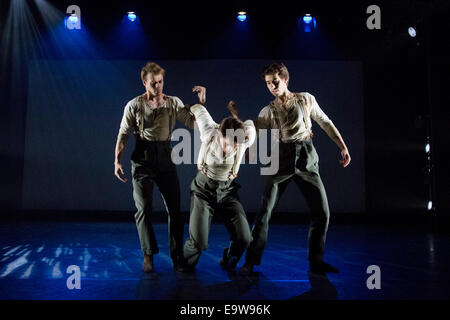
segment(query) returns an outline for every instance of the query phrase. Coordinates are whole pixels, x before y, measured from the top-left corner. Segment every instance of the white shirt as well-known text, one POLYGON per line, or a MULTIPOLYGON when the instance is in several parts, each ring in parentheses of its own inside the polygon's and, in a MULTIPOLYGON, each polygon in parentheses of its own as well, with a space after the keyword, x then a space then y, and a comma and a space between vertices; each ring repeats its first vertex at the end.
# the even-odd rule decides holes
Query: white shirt
POLYGON ((311 118, 316 121, 325 132, 331 137, 340 135, 333 123, 322 110, 312 94, 305 92, 294 93, 294 97, 287 101, 285 105, 278 105, 273 101, 267 106, 262 109, 256 121, 256 129, 279 129, 279 137, 282 142, 293 142, 307 139, 312 136, 312 125, 311 118))
POLYGON ((221 133, 219 129, 219 125, 214 121, 204 106, 197 104, 191 107, 191 112, 193 113, 200 132, 200 138, 202 143, 199 154, 197 166, 199 170, 203 169, 206 164, 206 175, 214 180, 225 181, 232 179, 236 176, 246 149, 254 143, 256 136, 256 130, 252 120, 248 120, 244 122, 244 133, 245 139, 243 143, 238 144, 237 148, 232 148, 227 154, 223 155, 223 151, 220 142, 221 133))

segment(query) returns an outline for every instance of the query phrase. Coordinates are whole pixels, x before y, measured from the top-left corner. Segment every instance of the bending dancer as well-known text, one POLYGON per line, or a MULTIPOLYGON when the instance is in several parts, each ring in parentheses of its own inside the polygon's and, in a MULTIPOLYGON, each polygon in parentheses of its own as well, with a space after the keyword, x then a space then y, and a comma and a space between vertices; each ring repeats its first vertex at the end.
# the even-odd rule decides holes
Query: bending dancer
POLYGON ((256 129, 279 129, 279 170, 275 175, 265 175, 262 208, 255 221, 252 231, 253 239, 247 251, 244 265, 240 268, 239 273, 243 275, 250 274, 253 270, 253 265, 260 265, 268 235, 269 221, 279 199, 292 179, 303 194, 310 209, 310 217, 311 221, 308 238, 309 245, 308 256, 311 271, 319 273, 330 272, 338 272, 338 269, 323 261, 326 236, 329 220, 329 210, 326 192, 319 173, 318 155, 312 143, 311 118, 315 120, 340 149, 342 158, 339 162, 344 168, 348 165, 351 159, 347 148, 339 132, 333 123, 321 109, 313 95, 306 92, 293 93, 288 90, 289 76, 287 68, 281 63, 275 63, 266 67, 263 72, 263 77, 269 90, 275 97, 271 103, 262 109, 256 122, 256 129))
POLYGON ((200 133, 202 143, 198 158, 198 172, 191 184, 191 204, 189 228, 189 235, 184 247, 184 256, 186 260, 186 271, 193 271, 200 257, 202 251, 208 248, 208 235, 213 214, 221 214, 231 238, 230 247, 224 249, 220 265, 225 269, 233 269, 251 241, 251 233, 245 213, 239 199, 238 192, 239 184, 235 182, 241 161, 246 149, 254 143, 256 132, 252 119, 242 122, 239 118, 234 102, 230 101, 228 108, 234 116, 223 119, 220 125, 215 123, 204 106, 197 104, 191 107, 191 111, 195 116, 200 133))
MULTIPOLYGON (((171 159, 171 148, 170 141, 173 128, 177 119, 190 128, 194 129, 195 117, 178 97, 165 95, 163 91, 165 70, 153 62, 149 62, 142 68, 141 75, 142 83, 146 89, 145 93, 133 99, 126 104, 118 135, 115 151, 115 176, 124 183, 126 180, 121 160, 129 135, 132 130, 136 138, 136 146, 131 157, 133 193, 136 208, 135 219, 144 258, 142 270, 146 272, 154 272, 153 255, 159 251, 151 220, 153 187, 156 183, 163 198, 168 214, 168 228, 170 252, 174 267, 178 271, 182 271, 183 251, 184 218, 180 212, 180 187, 176 167, 171 159)), ((201 104, 206 104, 206 90, 199 91, 197 86, 192 89, 197 93, 201 104)))

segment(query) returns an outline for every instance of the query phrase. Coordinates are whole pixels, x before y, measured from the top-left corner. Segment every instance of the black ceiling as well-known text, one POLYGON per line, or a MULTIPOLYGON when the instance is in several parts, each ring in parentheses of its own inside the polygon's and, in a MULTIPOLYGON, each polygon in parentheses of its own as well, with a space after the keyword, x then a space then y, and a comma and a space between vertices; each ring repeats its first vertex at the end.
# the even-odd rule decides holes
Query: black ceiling
MULTIPOLYGON (((63 13, 69 5, 76 4, 81 8, 83 24, 94 36, 101 40, 107 37, 113 27, 117 25, 128 11, 135 11, 139 17, 146 36, 159 44, 161 55, 172 57, 188 56, 193 57, 247 57, 260 58, 276 56, 291 58, 289 47, 285 42, 287 38, 301 41, 292 41, 292 55, 307 58, 329 58, 352 59, 387 53, 408 45, 420 46, 425 41, 433 42, 439 46, 439 50, 435 50, 435 54, 440 55, 449 54, 441 48, 448 38, 445 32, 450 30, 448 22, 450 1, 446 0, 422 1, 273 1, 266 2, 236 1, 138 1, 60 0, 47 1, 63 13), (313 42, 317 50, 312 49, 303 42, 309 35, 299 34, 298 19, 306 13, 310 13, 317 17, 318 32, 329 41, 323 46, 313 42), (230 31, 236 23, 236 13, 240 10, 246 10, 249 16, 248 23, 252 36, 240 41, 231 39, 230 31), (377 4, 381 9, 382 30, 367 30, 366 25, 367 14, 365 9, 372 4, 377 4), (419 36, 413 41, 407 36, 407 28, 411 25, 417 25, 419 36), (211 44, 219 39, 224 39, 224 45, 214 48, 211 44)), ((7 16, 9 2, 4 0, 1 5, 2 22, 7 16)), ((28 1, 35 15, 36 13, 34 1, 28 1)))

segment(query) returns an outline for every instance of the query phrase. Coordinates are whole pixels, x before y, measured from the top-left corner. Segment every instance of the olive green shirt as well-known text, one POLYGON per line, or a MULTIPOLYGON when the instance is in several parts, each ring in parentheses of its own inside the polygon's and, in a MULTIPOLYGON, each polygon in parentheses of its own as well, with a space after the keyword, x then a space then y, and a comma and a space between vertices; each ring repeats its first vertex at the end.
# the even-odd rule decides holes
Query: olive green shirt
POLYGON ((146 103, 145 96, 141 95, 133 99, 126 104, 120 126, 118 138, 126 144, 130 133, 138 134, 144 139, 151 141, 165 141, 170 140, 173 129, 177 120, 183 123, 189 128, 194 129, 195 117, 177 96, 166 96, 165 102, 157 108, 153 108, 146 103))

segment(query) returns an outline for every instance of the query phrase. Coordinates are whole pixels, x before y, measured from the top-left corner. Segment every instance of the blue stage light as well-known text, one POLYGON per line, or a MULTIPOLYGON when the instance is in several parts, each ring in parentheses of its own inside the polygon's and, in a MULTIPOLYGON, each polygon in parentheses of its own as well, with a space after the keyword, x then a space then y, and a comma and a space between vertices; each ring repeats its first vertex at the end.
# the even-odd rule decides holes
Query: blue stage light
POLYGON ((69 23, 73 25, 75 25, 78 21, 78 17, 74 14, 72 14, 68 19, 69 23))
POLYGON ((133 12, 128 12, 128 19, 132 22, 134 22, 136 19, 136 14, 133 12))
POLYGON ((241 22, 244 22, 247 18, 246 12, 242 11, 241 11, 239 12, 238 13, 237 19, 241 22))
POLYGON ((80 18, 75 14, 71 14, 70 16, 66 16, 64 21, 66 29, 73 30, 80 29, 80 18))
POLYGON ((313 17, 309 14, 306 14, 303 18, 304 23, 308 24, 312 22, 313 21, 313 17))
POLYGON ((410 27, 408 28, 408 32, 410 36, 411 37, 416 37, 416 31, 414 27, 410 27))
POLYGON ((304 32, 310 32, 316 29, 316 18, 310 14, 305 14, 304 16, 299 18, 299 26, 302 26, 304 32))

